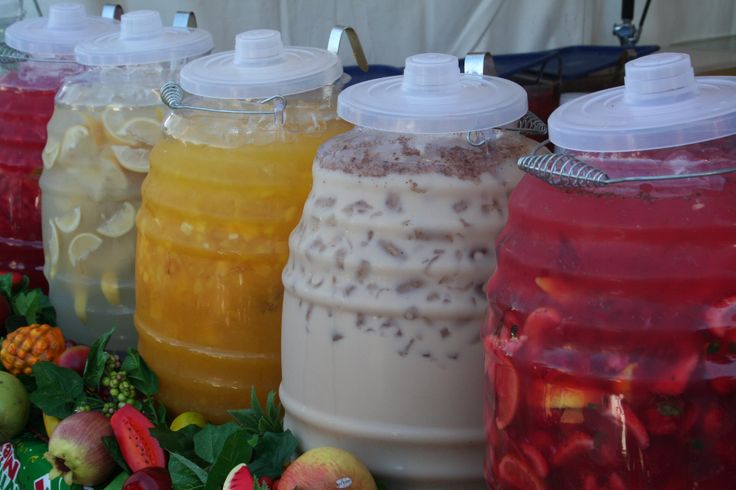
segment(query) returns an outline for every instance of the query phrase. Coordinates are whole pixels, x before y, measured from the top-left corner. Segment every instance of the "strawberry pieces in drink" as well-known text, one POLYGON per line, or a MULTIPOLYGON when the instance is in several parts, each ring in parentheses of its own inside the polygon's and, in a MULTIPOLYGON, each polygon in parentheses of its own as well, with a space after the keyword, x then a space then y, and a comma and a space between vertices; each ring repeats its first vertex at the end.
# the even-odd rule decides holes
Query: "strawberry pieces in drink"
POLYGON ((593 437, 584 432, 575 432, 568 437, 558 448, 552 459, 553 466, 563 466, 578 458, 580 456, 590 452, 594 449, 595 445, 593 437))
POLYGON ((644 413, 644 418, 647 430, 653 435, 662 436, 668 435, 673 433, 677 430, 679 417, 662 412, 658 407, 648 407, 644 413))
POLYGON ((505 455, 502 459, 499 465, 499 476, 501 481, 509 485, 515 490, 546 490, 546 485, 522 460, 510 455, 505 455))
POLYGON ((508 357, 498 350, 487 354, 494 356, 495 360, 493 363, 493 378, 490 380, 493 384, 496 395, 496 423, 499 429, 503 429, 509 425, 513 419, 517 409, 519 394, 519 383, 516 371, 508 357))
POLYGON ((707 309, 705 312, 705 320, 710 332, 717 337, 736 343, 736 296, 729 296, 721 300, 707 309))
POLYGON ((677 361, 660 373, 657 380, 652 383, 652 391, 659 394, 673 396, 680 395, 685 389, 690 379, 691 375, 697 366, 699 361, 699 354, 696 352, 689 352, 679 357, 677 361))
POLYGON ((533 359, 543 352, 545 344, 545 340, 548 336, 548 332, 552 331, 560 325, 561 321, 560 315, 555 309, 546 307, 539 307, 529 314, 523 326, 522 333, 527 339, 527 347, 528 351, 527 356, 533 359))
POLYGON ((548 463, 542 454, 537 448, 530 444, 522 443, 520 446, 522 452, 531 466, 540 477, 544 478, 548 475, 549 469, 548 463))

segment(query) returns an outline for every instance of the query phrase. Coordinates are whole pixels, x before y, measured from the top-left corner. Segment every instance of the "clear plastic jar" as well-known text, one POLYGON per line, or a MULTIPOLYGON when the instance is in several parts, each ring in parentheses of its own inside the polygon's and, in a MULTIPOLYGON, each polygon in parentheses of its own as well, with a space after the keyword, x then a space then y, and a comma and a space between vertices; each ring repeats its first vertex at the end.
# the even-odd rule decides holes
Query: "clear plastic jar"
POLYGON ((486 309, 483 286, 496 261, 490 243, 505 223, 507 198, 522 175, 514 161, 534 148, 535 142, 515 132, 490 129, 510 123, 526 113, 526 97, 522 88, 502 79, 460 74, 456 57, 431 54, 408 57, 405 76, 357 84, 340 94, 338 114, 359 126, 323 144, 313 165, 313 185, 300 222, 290 237, 290 256, 282 278, 285 286, 282 345, 283 380, 279 394, 286 411, 285 423, 297 436, 305 449, 333 444, 356 453, 379 479, 392 488, 484 488, 481 470, 483 452, 482 407, 482 352, 479 335, 486 309), (484 130, 486 142, 476 147, 468 143, 468 131, 484 130))
POLYGON ((50 298, 66 336, 79 342, 90 343, 114 326, 116 331, 110 342, 111 349, 124 350, 137 344, 132 316, 135 308, 134 271, 136 241, 135 217, 140 204, 140 188, 149 166, 148 158, 151 149, 160 136, 164 110, 158 91, 163 82, 174 77, 185 62, 210 50, 212 46, 211 36, 202 30, 162 27, 158 12, 141 11, 124 14, 122 18, 123 34, 112 34, 78 46, 77 58, 91 69, 67 81, 57 94, 53 118, 49 121, 44 170, 41 178, 44 243, 47 258, 45 272, 50 284, 50 298), (151 34, 140 39, 126 37, 125 30, 132 30, 130 25, 151 21, 151 34))
POLYGON ((165 120, 163 137, 152 151, 151 171, 143 186, 143 203, 139 216, 136 323, 141 354, 160 379, 160 398, 173 413, 195 409, 211 420, 227 420, 226 410, 240 407, 253 385, 262 398, 280 382, 280 326, 283 289, 279 278, 288 254, 287 239, 296 222, 311 185, 310 166, 318 147, 326 140, 351 127, 335 116, 336 97, 346 81, 337 55, 315 48, 282 47, 279 32, 262 30, 239 34, 235 52, 216 54, 188 65, 182 72, 182 87, 199 93, 186 95, 181 103, 198 109, 177 109, 165 120), (258 54, 258 49, 249 49, 264 39, 276 57, 261 64, 237 63, 241 56, 258 54), (288 84, 313 67, 316 77, 287 96, 288 84), (281 99, 260 103, 265 95, 258 90, 284 95, 286 106, 281 113, 281 99), (228 114, 221 110, 278 112, 274 114, 228 114), (267 71, 265 81, 254 81, 260 69, 267 71), (220 93, 221 86, 234 92, 220 93))
POLYGON ((7 43, 18 52, 20 62, 0 64, 0 179, 0 270, 20 272, 30 277, 32 287, 48 288, 42 271, 44 262, 42 240, 39 177, 45 157, 43 153, 47 133, 46 126, 52 114, 54 96, 65 79, 81 72, 83 68, 73 60, 73 49, 76 42, 118 29, 117 25, 108 19, 87 17, 82 6, 78 4, 51 5, 48 18, 29 19, 12 24, 7 31, 7 43))
MULTIPOLYGON (((485 474, 490 487, 516 489, 732 489, 736 471, 734 410, 736 406, 736 299, 733 285, 736 268, 736 177, 735 173, 678 180, 640 181, 572 189, 559 188, 527 175, 510 199, 508 223, 497 242, 498 268, 487 288, 491 309, 484 333, 486 353, 486 426, 488 445, 485 474)), ((736 115, 732 102, 736 92, 736 78, 693 78, 687 57, 664 53, 627 63, 627 86, 587 96, 559 108, 550 120, 550 134, 560 153, 602 170, 614 178, 684 175, 733 167, 736 160, 736 115), (637 80, 655 80, 639 91, 637 80), (669 70, 664 76, 654 77, 657 69, 669 70)))

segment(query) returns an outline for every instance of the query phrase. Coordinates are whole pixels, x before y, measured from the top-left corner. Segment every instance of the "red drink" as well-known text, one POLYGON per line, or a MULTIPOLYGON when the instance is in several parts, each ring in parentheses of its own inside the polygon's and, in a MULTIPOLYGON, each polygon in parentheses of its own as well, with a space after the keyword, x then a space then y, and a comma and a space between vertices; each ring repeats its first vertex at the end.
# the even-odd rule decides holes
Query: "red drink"
POLYGON ((12 71, 0 78, 0 270, 14 270, 30 276, 32 287, 48 288, 43 273, 43 250, 40 219, 40 192, 38 181, 42 167, 42 153, 46 140, 46 126, 52 114, 54 95, 61 83, 61 79, 55 80, 49 88, 49 79, 24 80, 18 72, 12 71))
MULTIPOLYGON (((488 447, 485 465, 486 479, 494 489, 602 490, 607 489, 731 489, 736 481, 736 204, 736 173, 716 177, 616 185, 590 190, 562 190, 527 175, 511 195, 508 225, 498 239, 498 268, 487 288, 492 308, 483 334, 486 353, 486 428, 488 447)), ((613 154, 575 154, 578 158, 618 176, 687 173, 736 165, 736 136, 677 148, 613 154)))

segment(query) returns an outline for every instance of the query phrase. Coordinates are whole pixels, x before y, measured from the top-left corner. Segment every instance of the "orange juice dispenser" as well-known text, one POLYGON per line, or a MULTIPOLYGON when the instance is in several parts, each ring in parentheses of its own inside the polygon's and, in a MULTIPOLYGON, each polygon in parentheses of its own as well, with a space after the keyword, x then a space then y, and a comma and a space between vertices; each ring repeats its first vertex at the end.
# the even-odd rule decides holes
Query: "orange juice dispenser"
POLYGON ((148 155, 160 135, 164 109, 159 93, 160 84, 175 75, 186 62, 209 52, 213 46, 212 36, 204 30, 184 26, 164 27, 158 12, 142 10, 121 15, 121 30, 78 45, 75 51, 77 62, 90 68, 82 74, 67 80, 56 97, 53 116, 48 125, 48 141, 45 151, 44 169, 40 182, 43 192, 42 207, 44 247, 47 256, 45 271, 50 287, 50 297, 66 336, 79 342, 90 343, 113 327, 117 327, 109 345, 115 350, 124 350, 136 344, 133 314, 135 303, 134 284, 135 216, 140 204, 140 187, 148 169, 148 155))
MULTIPOLYGON (((47 134, 46 127, 53 110, 54 95, 66 77, 79 73, 83 68, 74 61, 73 50, 77 43, 118 29, 117 23, 110 19, 87 16, 82 4, 63 3, 50 6, 48 16, 23 20, 11 24, 5 31, 5 43, 0 52, 0 271, 16 271, 29 276, 33 287, 46 287, 47 283, 42 272, 44 261, 42 242, 39 177, 46 156, 43 152, 47 134)), ((2 2, 3 23, 7 21, 5 10, 6 2, 2 2)), ((11 14, 20 15, 17 9, 11 9, 11 14)))
POLYGON ((167 84, 161 95, 173 110, 164 122, 164 135, 152 151, 150 172, 143 185, 143 202, 138 217, 138 250, 136 260, 136 325, 141 355, 160 378, 160 398, 173 413, 194 409, 212 420, 224 420, 227 410, 246 405, 252 385, 263 395, 278 388, 280 377, 280 331, 282 296, 281 274, 288 255, 287 239, 297 220, 311 185, 311 163, 321 143, 351 127, 336 116, 336 97, 347 80, 338 55, 328 50, 309 47, 284 47, 279 31, 257 30, 240 33, 235 40, 235 50, 204 57, 187 64, 180 73, 181 85, 167 84))

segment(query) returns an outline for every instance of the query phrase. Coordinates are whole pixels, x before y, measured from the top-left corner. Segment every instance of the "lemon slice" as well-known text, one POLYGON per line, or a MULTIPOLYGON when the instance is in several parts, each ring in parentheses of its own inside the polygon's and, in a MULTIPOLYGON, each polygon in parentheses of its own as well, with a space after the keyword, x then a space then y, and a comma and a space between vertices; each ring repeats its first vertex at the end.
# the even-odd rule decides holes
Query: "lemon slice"
POLYGON ((80 321, 83 323, 86 323, 87 317, 87 297, 88 297, 86 289, 74 289, 74 307, 75 313, 80 321))
POLYGON ((54 221, 59 230, 64 233, 71 233, 75 231, 78 227, 81 221, 81 211, 80 207, 76 207, 71 210, 60 216, 54 217, 54 221))
POLYGON ((120 300, 117 277, 116 273, 112 271, 108 271, 102 275, 100 284, 103 295, 111 305, 115 306, 120 304, 120 300))
POLYGON ((73 125, 65 133, 62 140, 60 151, 60 155, 62 158, 71 154, 90 136, 89 130, 85 126, 79 125, 73 125))
POLYGON ((119 209, 96 230, 100 234, 107 237, 114 238, 121 237, 134 228, 136 211, 134 206, 128 202, 124 202, 121 208, 119 209))
POLYGON ((81 233, 72 240, 69 246, 68 253, 70 262, 73 267, 85 260, 102 245, 102 239, 91 233, 81 233))
POLYGON ((120 146, 116 145, 111 147, 116 158, 122 167, 130 171, 142 173, 145 173, 149 171, 149 158, 150 150, 142 148, 133 148, 126 146, 120 146))
POLYGON ((50 169, 54 164, 57 158, 59 153, 60 145, 58 141, 52 139, 48 139, 46 145, 43 150, 42 155, 43 164, 45 169, 50 169))
POLYGON ((59 245, 58 234, 55 226, 53 220, 49 220, 50 234, 47 244, 48 246, 49 275, 51 280, 55 277, 59 258, 59 245))
POLYGON ((137 117, 129 120, 120 128, 119 136, 123 139, 138 144, 142 144, 152 146, 157 142, 161 133, 161 126, 160 122, 151 118, 137 117))

